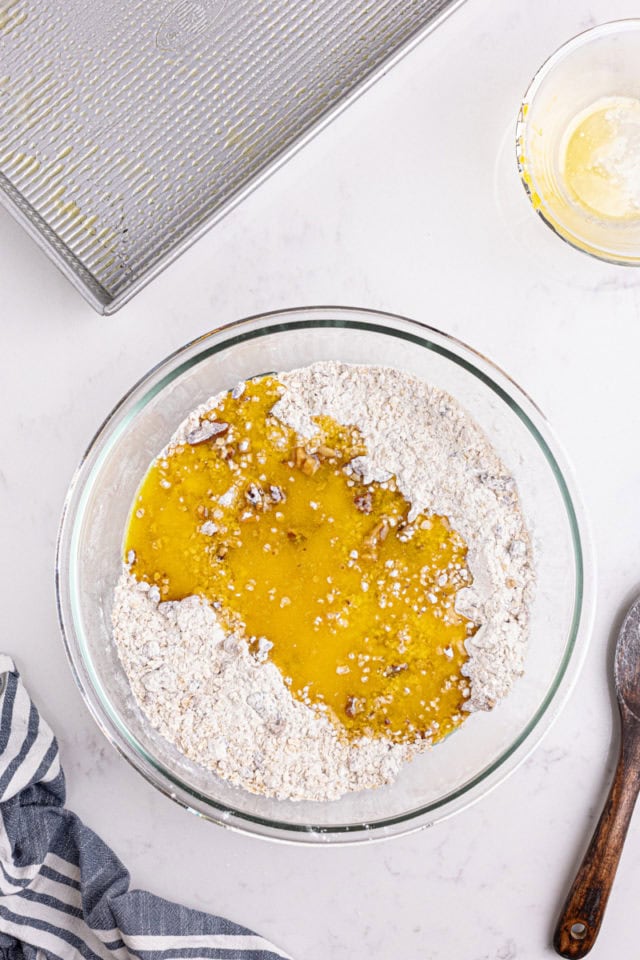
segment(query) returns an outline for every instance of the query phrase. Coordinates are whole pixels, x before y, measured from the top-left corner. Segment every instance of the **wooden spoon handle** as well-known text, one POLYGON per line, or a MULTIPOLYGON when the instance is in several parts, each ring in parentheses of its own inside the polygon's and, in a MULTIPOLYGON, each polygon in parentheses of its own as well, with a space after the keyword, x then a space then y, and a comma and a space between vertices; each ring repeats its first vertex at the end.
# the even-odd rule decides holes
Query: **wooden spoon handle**
POLYGON ((591 949, 598 935, 640 786, 640 725, 634 718, 623 715, 621 751, 612 785, 598 824, 563 908, 554 936, 554 949, 563 957, 576 960, 585 956, 591 949))

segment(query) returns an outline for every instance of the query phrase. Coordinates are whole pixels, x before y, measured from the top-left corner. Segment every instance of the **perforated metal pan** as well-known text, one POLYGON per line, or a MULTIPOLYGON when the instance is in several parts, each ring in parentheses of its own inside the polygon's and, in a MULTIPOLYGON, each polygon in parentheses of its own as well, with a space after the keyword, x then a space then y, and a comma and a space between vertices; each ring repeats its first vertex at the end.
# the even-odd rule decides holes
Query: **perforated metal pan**
POLYGON ((142 0, 0 0, 0 199, 101 314, 115 311, 411 48, 464 0, 142 0))

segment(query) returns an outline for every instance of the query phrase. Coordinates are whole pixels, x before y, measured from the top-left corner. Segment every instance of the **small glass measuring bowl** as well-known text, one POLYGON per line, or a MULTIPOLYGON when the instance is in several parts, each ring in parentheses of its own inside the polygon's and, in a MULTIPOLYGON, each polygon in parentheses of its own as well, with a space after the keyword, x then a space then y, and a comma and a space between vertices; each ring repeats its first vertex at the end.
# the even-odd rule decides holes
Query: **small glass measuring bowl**
POLYGON ((563 177, 563 164, 568 132, 577 117, 598 101, 608 98, 632 98, 640 100, 640 18, 607 23, 583 32, 560 47, 542 66, 534 77, 522 101, 516 129, 517 160, 521 179, 534 209, 548 226, 569 244, 598 258, 618 264, 640 265, 640 214, 622 219, 603 216, 576 201, 563 177))

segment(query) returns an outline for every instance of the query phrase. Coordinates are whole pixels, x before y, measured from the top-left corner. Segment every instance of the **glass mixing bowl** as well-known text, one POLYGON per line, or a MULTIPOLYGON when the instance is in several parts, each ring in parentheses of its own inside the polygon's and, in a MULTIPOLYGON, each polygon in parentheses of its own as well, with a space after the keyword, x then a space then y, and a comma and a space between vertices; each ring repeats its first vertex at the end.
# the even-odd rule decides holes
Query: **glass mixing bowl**
POLYGON ((465 808, 499 783, 530 753, 558 714, 578 673, 590 630, 593 610, 593 569, 588 536, 563 455, 540 411, 512 380, 469 347, 420 323, 392 315, 346 308, 311 308, 279 312, 248 319, 208 333, 161 362, 125 396, 96 434, 72 482, 62 519, 57 556, 57 585, 60 620, 74 675, 89 709, 109 740, 152 784, 190 810, 213 821, 260 836, 317 843, 340 842, 391 836, 429 825, 465 808), (510 696, 490 713, 474 714, 450 737, 405 767, 394 784, 376 790, 353 793, 333 802, 290 802, 256 796, 232 786, 188 760, 153 730, 135 703, 111 637, 110 622, 114 586, 121 571, 123 534, 133 496, 146 469, 186 415, 202 401, 248 377, 331 359, 360 364, 386 364, 404 370, 450 392, 473 415, 515 477, 534 542, 538 579, 525 675, 516 684, 510 696))

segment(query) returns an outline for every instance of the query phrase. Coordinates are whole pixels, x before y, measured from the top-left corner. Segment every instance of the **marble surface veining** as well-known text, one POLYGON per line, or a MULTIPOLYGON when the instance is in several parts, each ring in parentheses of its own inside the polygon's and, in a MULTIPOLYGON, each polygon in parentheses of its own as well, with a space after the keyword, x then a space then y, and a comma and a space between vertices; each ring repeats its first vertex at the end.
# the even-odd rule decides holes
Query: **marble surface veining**
MULTIPOLYGON (((134 883, 252 926, 302 960, 535 960, 552 955, 549 936, 567 884, 600 808, 613 763, 611 691, 605 674, 612 624, 640 585, 640 407, 638 389, 640 342, 640 271, 599 263, 566 247, 531 214, 514 172, 512 136, 519 98, 539 64, 564 40, 594 23, 637 14, 637 4, 620 0, 542 4, 526 0, 468 0, 467 4, 323 134, 115 317, 99 319, 14 222, 0 211, 0 399, 0 497, 2 648, 15 657, 61 743, 72 807, 109 841, 131 869, 134 883), (471 809, 427 831, 381 844, 337 849, 276 846, 228 832, 191 817, 144 782, 108 745, 84 708, 67 666, 57 627, 53 578, 55 536, 65 492, 78 459, 99 423, 127 388, 168 352, 212 326, 264 310, 314 303, 352 304, 404 313, 460 336, 508 370, 545 410, 574 465, 592 526, 599 563, 598 606, 593 641, 578 687, 544 744, 508 781, 471 809)), ((640 815, 632 826, 602 933, 592 955, 598 960, 630 955, 640 876, 640 815)))

